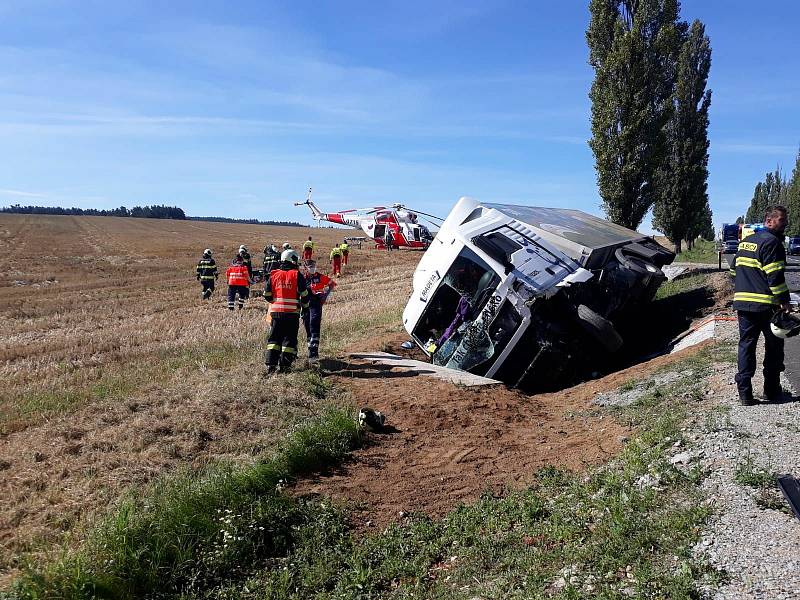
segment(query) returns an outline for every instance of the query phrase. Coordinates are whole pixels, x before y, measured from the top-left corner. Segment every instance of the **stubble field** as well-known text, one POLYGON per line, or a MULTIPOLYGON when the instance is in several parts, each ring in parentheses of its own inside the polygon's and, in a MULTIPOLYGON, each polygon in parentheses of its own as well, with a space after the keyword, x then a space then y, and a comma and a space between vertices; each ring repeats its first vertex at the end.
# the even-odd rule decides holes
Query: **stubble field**
MULTIPOLYGON (((265 386, 260 380, 266 308, 263 298, 251 299, 243 311, 231 314, 226 308, 224 276, 220 277, 213 299, 203 303, 193 269, 204 247, 212 247, 222 272, 240 244, 247 245, 258 267, 264 244, 288 241, 296 247, 311 234, 318 244, 318 259, 351 231, 183 221, 89 217, 2 215, 0 219, 0 378, 0 572, 14 572, 21 553, 48 545, 130 488, 176 470, 201 467, 212 460, 247 461, 270 447, 296 421, 316 412, 314 382, 304 371, 265 386)), ((326 309, 323 354, 364 336, 369 325, 379 334, 398 329, 398 311, 408 294, 410 275, 420 254, 407 252, 383 253, 366 248, 351 252, 351 263, 326 309)))

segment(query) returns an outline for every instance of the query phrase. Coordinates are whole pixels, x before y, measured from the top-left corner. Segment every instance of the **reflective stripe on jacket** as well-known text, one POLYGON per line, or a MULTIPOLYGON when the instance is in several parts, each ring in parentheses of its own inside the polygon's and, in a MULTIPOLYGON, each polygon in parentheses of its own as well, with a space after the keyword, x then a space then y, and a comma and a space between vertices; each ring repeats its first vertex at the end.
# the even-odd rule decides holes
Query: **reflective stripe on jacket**
POLYGON ((311 242, 310 240, 303 243, 303 249, 312 249, 314 248, 314 244, 312 240, 311 242))
POLYGON ((249 273, 247 267, 242 264, 233 264, 226 271, 226 277, 229 286, 245 286, 249 287, 249 273))
POLYGON ((334 247, 331 252, 330 255, 330 259, 332 260, 337 257, 341 258, 342 252, 340 248, 336 247, 334 247))
POLYGON ((736 310, 758 312, 769 310, 783 303, 789 303, 789 290, 785 280, 785 265, 786 257, 782 239, 768 230, 764 229, 750 235, 739 243, 735 261, 735 288, 733 308, 736 310))
POLYGON ((196 267, 197 276, 202 280, 212 280, 216 278, 218 272, 214 259, 204 259, 206 258, 200 260, 196 267))
POLYGON ((269 314, 291 313, 298 313, 301 307, 308 307, 308 292, 305 279, 293 265, 282 262, 280 268, 273 270, 270 274, 265 286, 264 297, 270 303, 269 314))

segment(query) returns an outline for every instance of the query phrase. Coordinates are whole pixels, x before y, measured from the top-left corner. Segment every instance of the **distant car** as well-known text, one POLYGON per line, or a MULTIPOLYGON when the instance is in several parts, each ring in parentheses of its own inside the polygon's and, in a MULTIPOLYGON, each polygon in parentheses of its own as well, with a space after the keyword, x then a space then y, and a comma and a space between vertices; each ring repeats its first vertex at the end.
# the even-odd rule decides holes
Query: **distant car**
POLYGON ((739 240, 737 239, 729 239, 724 242, 723 253, 728 254, 734 254, 737 252, 739 240))
POLYGON ((790 255, 800 255, 800 237, 790 237, 788 240, 788 244, 787 253, 790 255))

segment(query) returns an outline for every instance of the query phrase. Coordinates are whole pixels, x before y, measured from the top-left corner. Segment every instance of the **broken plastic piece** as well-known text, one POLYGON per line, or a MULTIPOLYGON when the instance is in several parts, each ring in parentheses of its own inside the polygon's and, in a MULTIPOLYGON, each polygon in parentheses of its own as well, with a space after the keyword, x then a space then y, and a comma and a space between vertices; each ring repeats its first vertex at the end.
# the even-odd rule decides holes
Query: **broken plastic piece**
POLYGON ((796 517, 800 520, 800 481, 793 477, 788 475, 777 477, 778 485, 796 517))

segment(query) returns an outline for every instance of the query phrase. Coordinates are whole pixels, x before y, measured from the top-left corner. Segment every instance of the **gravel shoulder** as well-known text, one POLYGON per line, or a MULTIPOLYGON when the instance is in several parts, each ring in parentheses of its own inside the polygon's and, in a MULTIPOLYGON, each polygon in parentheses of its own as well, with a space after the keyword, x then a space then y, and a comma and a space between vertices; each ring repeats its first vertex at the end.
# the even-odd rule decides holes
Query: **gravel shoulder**
MULTIPOLYGON (((715 512, 695 549, 697 555, 707 559, 725 575, 722 586, 705 589, 705 597, 716 599, 777 599, 800 598, 800 522, 792 516, 788 505, 776 488, 769 484, 772 474, 797 474, 798 449, 800 445, 800 400, 784 379, 784 387, 790 392, 783 403, 747 407, 739 405, 733 379, 736 372, 735 352, 738 335, 737 322, 718 323, 716 336, 723 349, 716 373, 709 380, 709 402, 697 416, 687 435, 692 453, 707 475, 701 486, 715 512)), ((762 383, 759 372, 754 379, 754 390, 759 391, 762 383)), ((761 345, 759 361, 764 357, 761 345)))

